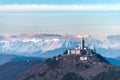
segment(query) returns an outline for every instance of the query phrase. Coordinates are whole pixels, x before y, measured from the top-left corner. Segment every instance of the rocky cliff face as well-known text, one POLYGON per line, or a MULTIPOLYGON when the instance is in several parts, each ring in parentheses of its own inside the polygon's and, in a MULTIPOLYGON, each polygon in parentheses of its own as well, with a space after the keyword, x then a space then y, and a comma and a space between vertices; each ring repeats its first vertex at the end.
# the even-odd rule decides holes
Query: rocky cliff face
MULTIPOLYGON (((116 75, 115 78, 116 80, 119 80, 120 78, 118 74, 120 72, 120 68, 116 67, 117 66, 112 65, 100 55, 95 53, 96 52, 93 52, 91 57, 87 60, 80 60, 81 55, 79 54, 80 55, 73 54, 67 55, 69 54, 60 55, 56 57, 50 58, 36 66, 36 67, 22 75, 18 78, 16 79, 19 80, 97 80, 98 77, 100 77, 99 79, 103 80, 103 77, 107 79, 104 80, 107 80, 108 77, 110 77, 108 73, 117 73, 113 75, 116 75), (107 76, 100 76, 104 74, 107 76)), ((114 78, 114 77, 112 78, 108 79, 110 80, 113 80, 114 78)))

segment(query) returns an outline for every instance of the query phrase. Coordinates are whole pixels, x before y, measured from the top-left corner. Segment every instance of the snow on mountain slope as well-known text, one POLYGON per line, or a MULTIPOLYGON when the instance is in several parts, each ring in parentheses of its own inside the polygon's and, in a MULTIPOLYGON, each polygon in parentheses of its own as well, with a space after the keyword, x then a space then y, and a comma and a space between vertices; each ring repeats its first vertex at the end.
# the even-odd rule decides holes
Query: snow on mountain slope
MULTIPOLYGON (((12 35, 5 37, 7 36, 1 36, 0 39, 0 54, 12 54, 16 55, 29 56, 50 57, 56 55, 62 54, 66 49, 71 48, 75 48, 75 47, 80 45, 81 37, 70 35, 66 34, 68 35, 51 34, 21 34, 19 35, 12 35)), ((106 40, 101 41, 93 38, 87 35, 85 38, 86 43, 86 47, 87 46, 91 48, 96 49, 97 52, 106 57, 116 57, 120 56, 120 40, 118 40, 120 36, 118 35, 114 35, 108 36, 106 40)))
POLYGON ((45 52, 51 51, 56 49, 65 48, 65 49, 70 48, 77 46, 78 42, 76 42, 71 40, 57 39, 59 38, 45 39, 44 38, 38 39, 33 39, 35 38, 31 39, 17 40, 10 39, 8 40, 1 40, 0 43, 0 52, 3 53, 9 54, 22 55, 29 56, 29 54, 33 54, 30 56, 35 56, 37 52, 37 54, 38 54, 47 53, 45 52))
POLYGON ((108 38, 107 39, 103 41, 101 41, 102 43, 96 46, 97 52, 102 54, 104 56, 114 58, 118 58, 116 57, 120 56, 120 35, 110 35, 106 37, 108 38))

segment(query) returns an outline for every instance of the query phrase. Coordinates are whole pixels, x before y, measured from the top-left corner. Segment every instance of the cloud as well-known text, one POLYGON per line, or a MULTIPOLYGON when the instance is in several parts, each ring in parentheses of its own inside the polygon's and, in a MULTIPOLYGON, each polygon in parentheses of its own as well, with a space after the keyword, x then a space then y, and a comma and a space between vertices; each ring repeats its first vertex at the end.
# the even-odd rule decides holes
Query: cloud
POLYGON ((103 4, 99 5, 101 4, 97 5, 54 5, 40 4, 15 4, 11 5, 0 5, 0 11, 61 11, 59 10, 64 11, 119 11, 120 10, 120 6, 118 3, 117 5, 115 4, 111 5, 113 4, 107 4, 101 5, 103 4))

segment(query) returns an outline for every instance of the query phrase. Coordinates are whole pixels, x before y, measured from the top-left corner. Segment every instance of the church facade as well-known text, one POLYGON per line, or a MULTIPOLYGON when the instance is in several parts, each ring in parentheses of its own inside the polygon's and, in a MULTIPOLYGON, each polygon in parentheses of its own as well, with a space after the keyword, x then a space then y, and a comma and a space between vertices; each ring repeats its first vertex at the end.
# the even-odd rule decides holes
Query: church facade
POLYGON ((74 48, 76 49, 71 49, 67 50, 67 54, 85 54, 86 53, 85 42, 84 38, 82 38, 81 42, 81 46, 74 48))

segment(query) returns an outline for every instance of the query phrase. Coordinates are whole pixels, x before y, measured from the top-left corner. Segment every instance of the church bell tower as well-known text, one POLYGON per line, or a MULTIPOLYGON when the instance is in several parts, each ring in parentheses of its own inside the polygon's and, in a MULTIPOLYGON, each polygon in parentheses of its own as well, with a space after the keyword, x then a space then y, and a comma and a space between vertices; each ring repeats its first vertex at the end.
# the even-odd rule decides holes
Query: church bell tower
POLYGON ((84 38, 82 38, 81 45, 81 49, 84 50, 85 43, 84 38))

